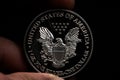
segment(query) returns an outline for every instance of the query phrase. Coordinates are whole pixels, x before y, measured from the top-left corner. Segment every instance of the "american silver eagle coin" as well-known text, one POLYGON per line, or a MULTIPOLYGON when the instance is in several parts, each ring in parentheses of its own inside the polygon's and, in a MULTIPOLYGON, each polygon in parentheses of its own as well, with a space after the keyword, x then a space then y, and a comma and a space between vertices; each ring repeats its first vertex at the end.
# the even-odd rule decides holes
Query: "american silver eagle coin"
POLYGON ((91 56, 93 48, 93 39, 92 34, 90 28, 86 22, 80 15, 75 12, 68 10, 60 9, 56 9, 54 10, 49 10, 44 12, 40 14, 32 21, 27 30, 25 35, 24 42, 24 50, 27 58, 31 66, 38 72, 51 73, 60 77, 67 78, 72 76, 76 74, 83 69, 88 62, 91 56))

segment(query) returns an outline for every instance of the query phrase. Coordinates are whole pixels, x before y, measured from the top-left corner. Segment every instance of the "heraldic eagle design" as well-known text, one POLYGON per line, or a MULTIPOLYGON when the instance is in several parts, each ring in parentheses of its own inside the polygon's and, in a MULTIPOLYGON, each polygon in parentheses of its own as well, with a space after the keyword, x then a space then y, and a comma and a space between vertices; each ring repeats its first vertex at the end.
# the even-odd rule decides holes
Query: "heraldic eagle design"
POLYGON ((59 38, 59 37, 54 40, 54 37, 52 33, 45 27, 41 27, 39 28, 40 38, 36 40, 38 41, 38 42, 42 44, 42 49, 40 53, 41 55, 41 59, 43 59, 44 63, 48 61, 53 63, 52 64, 53 67, 58 69, 64 67, 66 63, 69 63, 68 59, 75 57, 76 55, 75 50, 76 52, 77 43, 81 42, 81 39, 78 38, 79 32, 79 28, 77 27, 75 27, 69 30, 69 32, 65 35, 64 42, 63 42, 62 38, 59 38))

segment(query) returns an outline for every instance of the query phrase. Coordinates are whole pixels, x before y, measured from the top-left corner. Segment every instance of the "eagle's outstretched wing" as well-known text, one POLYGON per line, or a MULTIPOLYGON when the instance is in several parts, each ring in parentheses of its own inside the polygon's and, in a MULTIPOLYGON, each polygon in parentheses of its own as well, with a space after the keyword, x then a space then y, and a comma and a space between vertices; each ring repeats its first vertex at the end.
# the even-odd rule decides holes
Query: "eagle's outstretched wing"
POLYGON ((53 42, 52 42, 54 38, 53 34, 46 28, 45 27, 41 27, 39 28, 40 38, 36 40, 41 43, 42 43, 42 47, 44 52, 48 55, 51 55, 49 54, 53 51, 51 51, 53 46, 53 42))
POLYGON ((72 57, 76 55, 75 50, 76 52, 77 43, 81 42, 81 39, 78 38, 79 33, 79 29, 80 28, 76 27, 71 29, 70 30, 65 37, 66 47, 67 47, 67 51, 66 52, 68 53, 66 53, 68 57, 72 57))
POLYGON ((71 29, 70 30, 65 37, 65 40, 67 41, 71 41, 74 42, 72 41, 79 42, 80 40, 78 37, 79 33, 79 29, 80 28, 76 27, 71 29))
POLYGON ((44 27, 40 27, 39 31, 40 33, 40 38, 44 40, 48 40, 46 41, 50 40, 53 40, 54 38, 53 34, 46 28, 44 27))

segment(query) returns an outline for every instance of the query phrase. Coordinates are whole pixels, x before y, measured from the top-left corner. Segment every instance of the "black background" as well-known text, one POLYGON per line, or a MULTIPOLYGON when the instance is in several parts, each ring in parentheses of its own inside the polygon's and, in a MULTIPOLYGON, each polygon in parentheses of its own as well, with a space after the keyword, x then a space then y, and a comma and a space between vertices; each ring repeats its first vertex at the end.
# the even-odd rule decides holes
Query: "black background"
MULTIPOLYGON (((120 11, 118 2, 114 0, 110 1, 106 0, 102 0, 98 1, 99 0, 94 1, 90 0, 76 0, 76 3, 74 11, 75 11, 78 13, 86 20, 90 27, 92 31, 94 40, 94 48, 92 57, 90 61, 84 69, 77 75, 76 76, 78 80, 82 80, 93 79, 93 80, 100 79, 110 79, 114 80, 117 78, 119 70, 119 52, 118 45, 119 47, 119 40, 118 40, 120 36, 119 35, 119 17, 119 11, 120 11)), ((44 2, 41 3, 42 0, 32 0, 33 1, 27 0, 10 0, 8 1, 2 2, 2 4, 0 14, 1 12, 0 19, 0 36, 6 37, 6 38, 10 39, 18 44, 18 45, 23 46, 23 41, 25 32, 29 24, 39 13, 48 9, 52 9, 46 4, 47 5, 41 5, 44 4, 46 0, 43 0, 44 2)))

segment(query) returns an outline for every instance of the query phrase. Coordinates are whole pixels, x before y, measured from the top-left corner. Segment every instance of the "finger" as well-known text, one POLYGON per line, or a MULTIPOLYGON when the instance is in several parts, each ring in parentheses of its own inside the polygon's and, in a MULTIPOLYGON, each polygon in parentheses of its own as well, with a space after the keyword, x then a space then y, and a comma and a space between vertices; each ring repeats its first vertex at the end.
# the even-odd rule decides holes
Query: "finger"
POLYGON ((2 74, 1 73, 1 77, 2 75, 1 80, 63 80, 63 79, 51 74, 41 73, 15 73, 7 75, 6 76, 2 74))
POLYGON ((7 39, 0 37, 0 66, 1 64, 0 69, 1 70, 3 71, 4 70, 7 72, 8 71, 12 72, 17 71, 25 71, 26 69, 25 63, 23 57, 22 59, 22 54, 20 48, 13 42, 7 39))
POLYGON ((49 0, 50 6, 54 7, 55 8, 60 8, 69 9, 73 9, 75 4, 75 0, 49 0))

